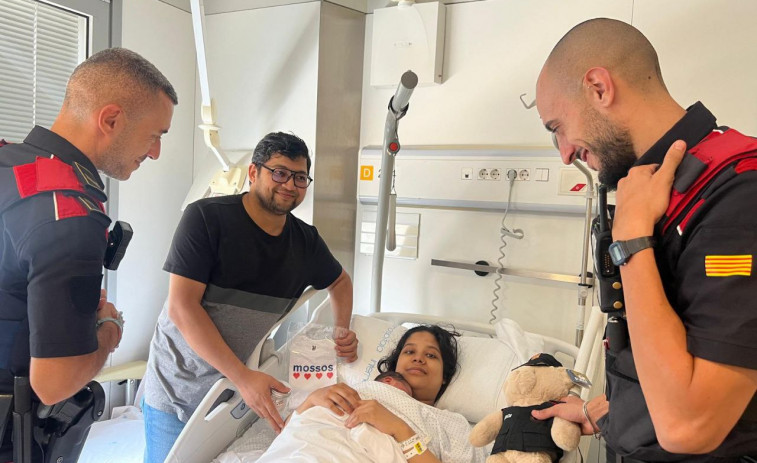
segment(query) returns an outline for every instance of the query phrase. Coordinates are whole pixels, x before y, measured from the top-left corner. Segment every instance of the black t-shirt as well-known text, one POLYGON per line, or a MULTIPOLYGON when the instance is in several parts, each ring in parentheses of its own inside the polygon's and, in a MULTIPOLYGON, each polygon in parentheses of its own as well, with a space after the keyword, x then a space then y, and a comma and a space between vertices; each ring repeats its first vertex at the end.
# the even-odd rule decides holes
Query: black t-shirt
POLYGON ((209 285, 280 298, 298 298, 308 285, 322 290, 332 284, 341 273, 342 269, 314 227, 289 214, 282 233, 278 236, 272 236, 263 231, 248 215, 241 201, 244 194, 240 195, 203 199, 187 206, 176 232, 164 267, 166 271, 209 285))

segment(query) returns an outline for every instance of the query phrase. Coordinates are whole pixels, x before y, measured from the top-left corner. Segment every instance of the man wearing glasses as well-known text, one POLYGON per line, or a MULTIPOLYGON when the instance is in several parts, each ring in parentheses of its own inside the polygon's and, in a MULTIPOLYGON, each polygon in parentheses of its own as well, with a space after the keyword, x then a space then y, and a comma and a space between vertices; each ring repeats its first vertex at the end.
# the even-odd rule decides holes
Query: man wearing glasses
POLYGON ((152 339, 145 383, 145 402, 146 462, 163 462, 188 419, 217 379, 224 376, 233 382, 248 405, 278 433, 284 424, 271 399, 271 390, 289 391, 282 383, 265 373, 248 369, 244 363, 265 334, 291 307, 307 286, 329 290, 336 326, 345 328, 345 335, 336 339, 337 354, 349 362, 357 358, 357 340, 354 333, 348 330, 352 311, 352 282, 314 228, 290 213, 302 202, 312 180, 309 176, 311 161, 304 141, 293 135, 278 132, 266 135, 256 146, 249 169, 250 191, 239 195, 201 199, 187 207, 176 231, 164 268, 170 274, 169 293, 152 339))

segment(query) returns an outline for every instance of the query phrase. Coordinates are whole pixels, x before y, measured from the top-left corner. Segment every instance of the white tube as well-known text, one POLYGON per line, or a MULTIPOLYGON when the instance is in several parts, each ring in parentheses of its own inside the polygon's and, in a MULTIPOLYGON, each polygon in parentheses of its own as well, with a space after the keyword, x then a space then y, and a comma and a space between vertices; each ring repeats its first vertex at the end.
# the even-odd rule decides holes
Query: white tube
POLYGON ((387 228, 387 239, 386 250, 390 252, 396 250, 396 203, 397 197, 396 193, 392 193, 389 197, 388 225, 387 228))

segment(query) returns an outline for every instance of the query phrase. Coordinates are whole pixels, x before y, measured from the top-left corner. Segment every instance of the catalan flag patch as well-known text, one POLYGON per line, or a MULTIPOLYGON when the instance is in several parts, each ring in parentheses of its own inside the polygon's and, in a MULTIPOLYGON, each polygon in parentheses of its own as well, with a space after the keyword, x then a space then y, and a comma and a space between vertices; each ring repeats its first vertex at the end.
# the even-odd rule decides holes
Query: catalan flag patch
POLYGON ((752 272, 753 255, 707 255, 705 258, 705 268, 706 276, 711 277, 746 276, 751 276, 752 272))

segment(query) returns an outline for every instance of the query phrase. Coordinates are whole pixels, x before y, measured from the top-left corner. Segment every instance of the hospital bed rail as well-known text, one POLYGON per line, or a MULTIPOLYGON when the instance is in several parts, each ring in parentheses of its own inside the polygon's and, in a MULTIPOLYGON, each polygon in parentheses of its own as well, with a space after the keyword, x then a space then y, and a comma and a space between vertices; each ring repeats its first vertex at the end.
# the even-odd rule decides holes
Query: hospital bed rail
MULTIPOLYGON (((256 414, 250 410, 232 382, 224 377, 216 382, 196 410, 173 446, 164 463, 206 463, 212 460, 220 453, 236 438, 242 435, 257 418, 256 414)), ((282 356, 269 348, 274 343, 271 337, 282 325, 290 320, 319 291, 309 286, 303 293, 289 313, 270 329, 264 338, 255 347, 246 364, 248 368, 277 376, 275 369, 282 364, 282 356)), ((327 298, 321 305, 329 303, 327 298)))
MULTIPOLYGON (((177 440, 165 463, 206 463, 213 460, 248 429, 257 420, 257 415, 249 410, 234 386, 227 378, 221 378, 209 391, 177 440)), ((402 323, 453 325, 459 331, 481 337, 495 337, 495 326, 484 323, 448 319, 431 315, 391 312, 372 313, 370 316, 398 324, 402 323)), ((547 336, 539 335, 544 341, 544 352, 562 353, 576 361, 573 368, 591 375, 591 368, 596 369, 600 353, 596 342, 591 342, 591 336, 586 336, 580 348, 567 342, 547 336)), ((270 331, 264 341, 260 341, 246 365, 283 380, 286 375, 286 356, 281 350, 272 352, 265 346, 272 341, 269 336, 289 319, 294 310, 270 331)), ((309 321, 326 324, 330 322, 330 301, 326 298, 311 314, 309 321)), ((599 327, 604 314, 597 310, 591 313, 589 326, 599 327)), ((302 295, 308 300, 317 291, 302 295)), ((588 396, 588 390, 582 390, 582 396, 585 400, 588 396)), ((602 332, 595 328, 592 333, 598 337, 602 332)))

